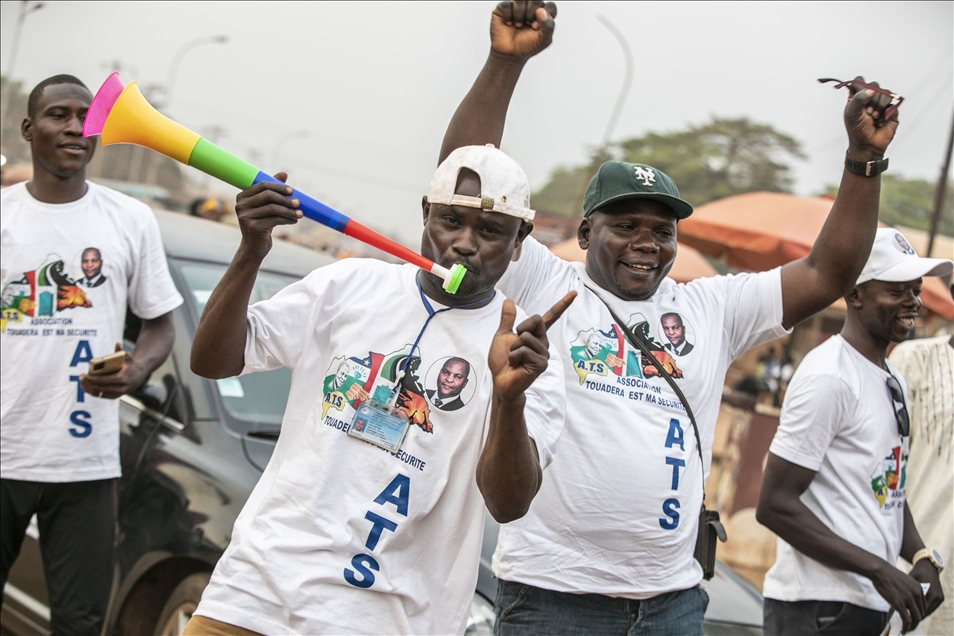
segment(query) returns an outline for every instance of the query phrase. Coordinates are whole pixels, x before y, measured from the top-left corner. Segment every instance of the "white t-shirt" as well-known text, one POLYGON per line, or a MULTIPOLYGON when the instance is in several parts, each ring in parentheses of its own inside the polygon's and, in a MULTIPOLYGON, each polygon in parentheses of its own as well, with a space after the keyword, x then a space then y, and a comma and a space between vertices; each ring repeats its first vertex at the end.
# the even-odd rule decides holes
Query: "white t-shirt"
MULTIPOLYGON (((812 350, 802 361, 788 388, 782 408, 779 428, 769 449, 772 454, 817 473, 800 500, 838 536, 894 564, 901 548, 905 499, 905 471, 908 455, 908 439, 900 437, 886 381, 890 375, 864 357, 838 334, 812 350)), ((845 570, 833 569, 802 554, 778 538, 776 562, 765 576, 763 596, 782 601, 819 600, 850 603, 879 611, 891 609, 868 578, 845 570)), ((888 364, 893 376, 905 387, 903 378, 888 364)))
MULTIPOLYGON (((267 468, 235 523, 232 541, 218 565, 196 613, 262 633, 299 634, 462 634, 476 583, 485 507, 474 474, 487 431, 492 382, 486 359, 498 325, 504 296, 499 293, 484 308, 447 310, 432 317, 410 361, 398 402, 412 421, 401 450, 394 454, 346 434, 355 418, 354 400, 389 392, 428 316, 415 281, 418 268, 351 258, 323 268, 249 309, 245 373, 285 366, 292 369, 292 383, 279 440, 267 468), (458 395, 465 405, 452 411, 440 410, 426 397, 451 357, 470 366, 458 395)), ((525 420, 545 468, 550 462, 563 425, 565 402, 560 359, 553 353, 548 368, 526 391, 525 420)), ((430 299, 434 311, 443 308, 430 299)))
POLYGON ((512 264, 499 286, 528 312, 541 313, 571 289, 580 294, 548 334, 562 356, 567 394, 567 418, 559 450, 526 517, 501 527, 493 568, 497 577, 562 592, 593 593, 638 599, 695 586, 703 574, 693 555, 703 491, 702 473, 693 429, 678 397, 649 361, 623 339, 605 305, 584 284, 599 293, 634 331, 645 328, 655 344, 655 355, 683 390, 698 421, 707 473, 726 368, 745 349, 783 335, 780 271, 703 279, 685 285, 666 279, 648 301, 625 301, 598 287, 586 274, 583 263, 566 263, 529 238, 519 261, 512 264), (679 313, 689 344, 681 357, 664 351, 663 315, 672 312, 679 313))
MULTIPOLYGON (((906 473, 910 488, 906 490, 906 502, 924 545, 939 551, 946 565, 939 578, 947 599, 921 625, 925 634, 941 634, 954 633, 954 555, 954 450, 954 348, 949 344, 950 336, 944 336, 914 340, 902 343, 892 350, 889 360, 904 378, 908 389, 908 409, 911 420, 910 453, 906 473)), ((903 569, 910 567, 905 563, 903 569)))
POLYGON ((112 478, 120 476, 118 400, 99 399, 82 391, 78 377, 88 371, 89 360, 112 353, 122 339, 127 305, 139 318, 154 319, 183 303, 169 274, 157 222, 149 206, 116 191, 87 182, 87 193, 79 200, 64 204, 46 204, 33 199, 24 182, 2 190, 0 276, 2 283, 2 379, 0 383, 0 474, 2 478, 46 482, 71 482, 112 478), (84 254, 89 275, 83 269, 84 254))

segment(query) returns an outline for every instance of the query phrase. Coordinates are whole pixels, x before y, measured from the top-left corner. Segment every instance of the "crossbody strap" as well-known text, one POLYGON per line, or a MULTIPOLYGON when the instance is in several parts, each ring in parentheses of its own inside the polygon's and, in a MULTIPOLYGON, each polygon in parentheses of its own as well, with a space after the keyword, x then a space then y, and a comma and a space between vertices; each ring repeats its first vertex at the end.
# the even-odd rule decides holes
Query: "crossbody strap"
POLYGON ((629 329, 624 321, 617 316, 602 297, 589 286, 583 285, 606 305, 609 312, 630 343, 641 351, 655 367, 674 391, 681 401, 690 419, 697 442, 697 449, 699 456, 703 479, 703 506, 705 498, 704 486, 705 482, 704 462, 702 452, 701 438, 698 427, 689 403, 684 394, 671 377, 652 353, 645 341, 629 329))

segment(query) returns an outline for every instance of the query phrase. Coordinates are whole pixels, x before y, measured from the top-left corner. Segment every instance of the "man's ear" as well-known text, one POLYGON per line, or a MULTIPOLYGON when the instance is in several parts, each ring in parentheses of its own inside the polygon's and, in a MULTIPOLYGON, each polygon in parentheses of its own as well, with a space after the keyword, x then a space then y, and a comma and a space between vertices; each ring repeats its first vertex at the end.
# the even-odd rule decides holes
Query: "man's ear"
POLYGON ((847 305, 857 310, 863 309, 863 291, 859 286, 855 286, 844 297, 847 305))
POLYGON ((32 141, 32 119, 28 117, 23 119, 21 123, 21 135, 26 142, 31 143, 32 141))
POLYGON ((592 228, 591 222, 589 218, 584 218, 581 222, 578 231, 578 242, 581 249, 586 250, 588 249, 592 228))
POLYGON ((426 225, 429 215, 430 205, 426 195, 422 197, 422 201, 423 223, 426 225))
POLYGON ((515 238, 514 249, 511 258, 511 262, 516 262, 519 260, 522 253, 522 249, 523 241, 531 234, 534 227, 533 223, 529 221, 522 221, 515 238))

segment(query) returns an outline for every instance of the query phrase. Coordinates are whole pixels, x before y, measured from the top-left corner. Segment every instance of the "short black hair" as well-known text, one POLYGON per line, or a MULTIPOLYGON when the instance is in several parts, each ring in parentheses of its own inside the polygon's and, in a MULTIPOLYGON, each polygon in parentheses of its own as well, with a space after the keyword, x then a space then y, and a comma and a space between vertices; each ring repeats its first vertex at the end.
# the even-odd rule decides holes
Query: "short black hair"
POLYGON ((660 319, 661 322, 668 317, 675 317, 680 327, 684 327, 685 326, 683 322, 682 318, 680 314, 675 312, 667 312, 662 315, 660 319))
POLYGON ((458 357, 451 357, 442 365, 442 369, 447 368, 447 366, 453 363, 461 363, 464 367, 465 371, 464 375, 466 380, 468 378, 470 373, 471 367, 470 363, 466 360, 462 358, 458 357))
POLYGON ((73 84, 78 85, 89 91, 88 87, 80 80, 72 75, 64 74, 59 74, 45 79, 35 86, 30 93, 28 98, 27 117, 33 117, 38 107, 38 104, 44 90, 47 86, 59 84, 73 84))

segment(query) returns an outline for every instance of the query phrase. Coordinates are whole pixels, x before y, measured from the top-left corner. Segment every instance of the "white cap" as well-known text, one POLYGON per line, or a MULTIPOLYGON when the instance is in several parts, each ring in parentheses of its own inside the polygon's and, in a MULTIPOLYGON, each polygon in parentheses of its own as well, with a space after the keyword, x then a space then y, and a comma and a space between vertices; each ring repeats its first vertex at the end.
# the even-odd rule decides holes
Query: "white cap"
POLYGON ((869 258, 856 284, 860 284, 872 280, 891 282, 905 282, 915 280, 924 276, 944 276, 954 271, 954 261, 946 259, 919 257, 904 236, 895 228, 878 228, 869 258))
POLYGON ((534 210, 529 208, 530 184, 526 173, 514 160, 491 144, 484 146, 467 146, 456 149, 439 165, 431 181, 427 198, 429 203, 435 204, 464 206, 502 213, 529 221, 534 218, 534 210), (466 196, 455 193, 459 173, 464 167, 479 175, 481 186, 481 197, 466 196))

